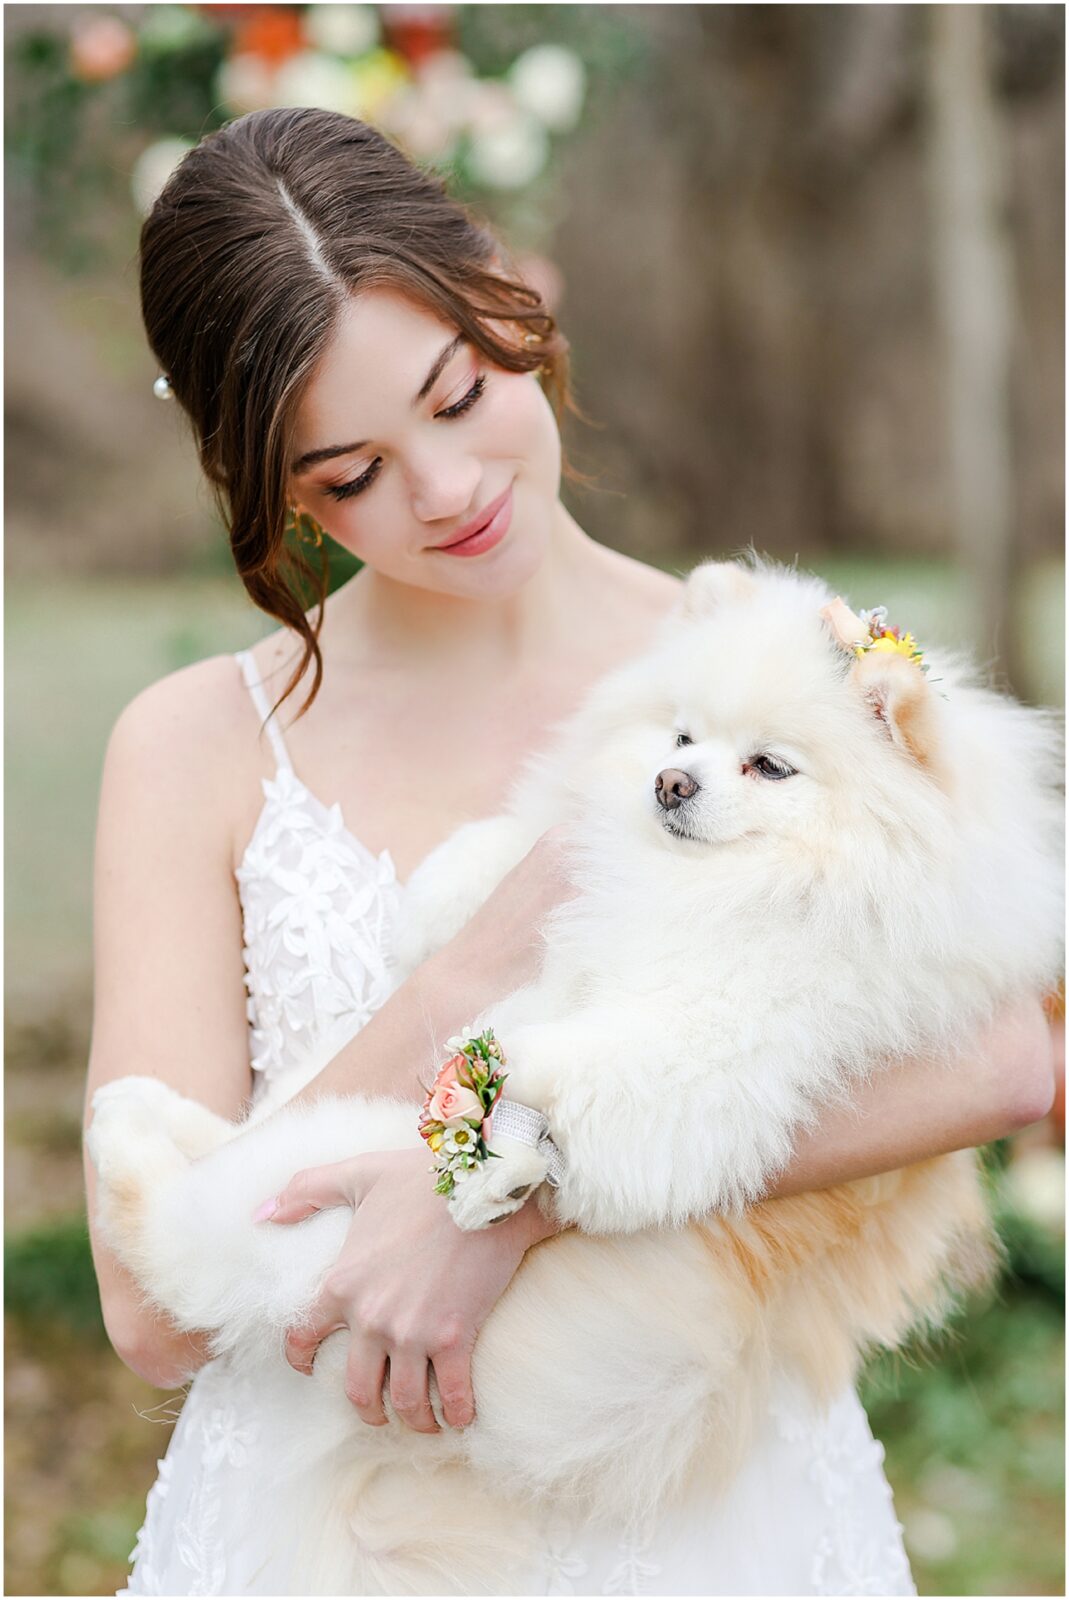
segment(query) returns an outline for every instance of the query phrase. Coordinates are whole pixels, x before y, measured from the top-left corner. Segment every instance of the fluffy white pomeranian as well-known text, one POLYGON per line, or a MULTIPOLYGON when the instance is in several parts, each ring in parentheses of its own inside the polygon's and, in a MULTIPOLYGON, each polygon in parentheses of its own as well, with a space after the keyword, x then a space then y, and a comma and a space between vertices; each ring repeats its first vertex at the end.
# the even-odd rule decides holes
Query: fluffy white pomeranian
MULTIPOLYGON (((254 1207, 302 1167, 419 1143, 415 1105, 355 1098, 259 1112, 235 1127, 149 1078, 120 1079, 97 1093, 90 1133, 104 1236, 153 1301, 186 1329, 213 1329, 216 1349, 255 1381, 261 1411, 277 1428, 276 1480, 306 1504, 311 1532, 300 1575, 303 1593, 508 1592, 539 1506, 559 1496, 616 1524, 690 1491, 713 1492, 738 1466, 774 1378, 787 1373, 824 1399, 850 1380, 865 1346, 893 1344, 987 1272, 993 1255, 973 1154, 945 1156, 888 1176, 761 1204, 799 1129, 897 1057, 922 1053, 941 1072, 1005 1001, 1057 978, 1061 930, 1059 747, 1053 720, 991 693, 934 650, 922 667, 893 636, 859 654, 852 646, 866 631, 817 579, 758 563, 699 567, 655 649, 600 682, 550 753, 527 772, 505 816, 464 828, 430 857, 410 885, 402 958, 410 966, 452 934, 546 826, 571 824, 580 894, 549 919, 541 978, 485 1012, 507 1055, 506 1096, 543 1111, 566 1167, 558 1190, 538 1195, 574 1228, 532 1250, 482 1331, 474 1355, 477 1422, 433 1436, 363 1426, 343 1395, 344 1333, 323 1343, 311 1384, 285 1366, 281 1334, 300 1320, 342 1244, 350 1214, 338 1209, 285 1229, 253 1224, 254 1207)), ((482 1227, 521 1203, 547 1173, 539 1150, 491 1134, 496 1152, 446 1200, 461 1227, 482 1227)))

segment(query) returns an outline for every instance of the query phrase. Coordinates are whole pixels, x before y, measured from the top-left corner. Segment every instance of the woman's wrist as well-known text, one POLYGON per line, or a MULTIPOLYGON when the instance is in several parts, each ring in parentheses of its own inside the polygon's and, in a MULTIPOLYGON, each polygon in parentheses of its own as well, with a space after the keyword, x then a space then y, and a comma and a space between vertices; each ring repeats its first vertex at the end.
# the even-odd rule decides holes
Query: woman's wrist
POLYGON ((544 1209, 536 1197, 532 1197, 509 1221, 516 1224, 518 1237, 525 1241, 524 1246, 525 1250, 563 1231, 562 1225, 553 1215, 550 1208, 544 1209))

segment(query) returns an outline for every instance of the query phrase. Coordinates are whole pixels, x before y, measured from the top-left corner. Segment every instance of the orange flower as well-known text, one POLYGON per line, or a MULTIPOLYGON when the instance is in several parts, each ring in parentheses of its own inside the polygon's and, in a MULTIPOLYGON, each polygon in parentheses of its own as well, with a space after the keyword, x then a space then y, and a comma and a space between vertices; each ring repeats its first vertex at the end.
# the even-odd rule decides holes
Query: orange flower
POLYGON ((241 8, 242 14, 235 28, 233 54, 253 54, 275 67, 306 47, 299 13, 291 7, 278 5, 256 5, 241 8))

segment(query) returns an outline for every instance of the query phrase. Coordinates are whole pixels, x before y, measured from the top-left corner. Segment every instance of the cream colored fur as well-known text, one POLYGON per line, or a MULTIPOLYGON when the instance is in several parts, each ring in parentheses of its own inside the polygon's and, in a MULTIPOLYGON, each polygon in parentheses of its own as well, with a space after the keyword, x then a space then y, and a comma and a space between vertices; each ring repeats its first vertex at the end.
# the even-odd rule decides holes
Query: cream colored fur
MULTIPOLYGON (((463 829, 415 875, 402 947, 409 965, 446 939, 547 825, 571 823, 580 896, 549 920, 542 978, 486 1012, 509 1054, 507 1094, 545 1109, 568 1164, 556 1207, 580 1227, 534 1249, 485 1326, 475 1350, 476 1424, 432 1437, 361 1425, 342 1394, 344 1335, 325 1341, 311 1385, 285 1367, 281 1334, 309 1305, 346 1232, 348 1213, 327 1212, 293 1229, 252 1225, 251 1211, 298 1168, 373 1149, 418 1145, 414 1107, 387 1101, 323 1101, 235 1129, 149 1079, 120 1080, 97 1094, 89 1144, 99 1172, 102 1227, 149 1297, 187 1327, 215 1329, 216 1347, 256 1376, 264 1416, 279 1432, 276 1479, 311 1507, 316 1533, 300 1577, 302 1593, 507 1592, 530 1540, 529 1519, 542 1501, 568 1495, 593 1517, 624 1522, 663 1499, 723 1483, 738 1466, 774 1375, 792 1373, 825 1399, 851 1379, 863 1348, 893 1344, 989 1271, 993 1251, 971 1153, 794 1199, 756 1203, 803 1126, 898 1054, 927 1052, 936 1071, 1008 997, 1047 984, 1058 971, 1060 924, 1058 737, 1050 721, 974 685, 961 667, 932 653, 930 678, 901 658, 844 655, 818 616, 829 595, 818 581, 771 566, 700 567, 657 648, 600 683, 548 756, 528 772, 504 817, 463 829), (692 801, 668 815, 653 798, 656 773, 678 766, 701 784, 692 801), (793 776, 768 780, 751 766, 762 752, 791 764, 793 776)), ((506 1209, 517 1178, 542 1177, 529 1151, 500 1141, 503 1158, 460 1189, 453 1212, 461 1226, 482 1226, 506 1209)))

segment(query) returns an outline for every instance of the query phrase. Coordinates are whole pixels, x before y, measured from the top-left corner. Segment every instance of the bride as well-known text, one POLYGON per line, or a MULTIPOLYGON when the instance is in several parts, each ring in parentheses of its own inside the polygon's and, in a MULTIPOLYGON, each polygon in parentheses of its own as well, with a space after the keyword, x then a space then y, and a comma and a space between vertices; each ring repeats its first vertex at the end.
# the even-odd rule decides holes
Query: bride
MULTIPOLYGON (((147 689, 119 717, 105 760, 96 863, 96 1007, 88 1091, 129 1072, 152 1073, 231 1119, 272 1085, 286 1093, 357 1092, 418 1098, 440 1041, 537 970, 539 922, 569 891, 556 838, 548 834, 459 936, 390 997, 391 939, 405 880, 421 859, 462 821, 497 811, 515 772, 600 675, 646 646, 676 599, 677 581, 591 542, 559 501, 561 450, 554 408, 566 399, 566 344, 537 295, 514 278, 493 238, 371 128, 333 113, 291 109, 254 113, 201 141, 170 180, 142 231, 142 305, 149 341, 164 371, 156 390, 183 407, 227 519, 236 566, 252 599, 282 627, 250 651, 201 662, 147 689), (298 549, 326 529, 365 566, 317 610, 298 549)), ((562 1504, 547 1521, 522 1593, 897 1594, 914 1592, 877 1445, 852 1391, 821 1412, 786 1385, 758 1424, 751 1455, 716 1503, 679 1505, 646 1528, 594 1533, 562 1504)), ((346 1390, 361 1424, 400 1426, 435 1431, 427 1384, 432 1367, 448 1427, 465 1427, 474 1415, 469 1358, 480 1327, 529 1249, 542 1245, 551 1227, 530 1202, 497 1228, 462 1235, 427 1181, 425 1153, 403 1151, 297 1175, 263 1215, 283 1227, 325 1206, 350 1206, 353 1224, 308 1325, 289 1334, 286 1357, 303 1372, 330 1331, 349 1329, 346 1390)), ((93 1237, 106 1328, 119 1355, 149 1382, 173 1387, 196 1375, 149 1501, 127 1594, 299 1594, 296 1513, 272 1499, 272 1444, 236 1374, 144 1308, 133 1282, 93 1237)), ((1038 1004, 1008 1015, 974 1047, 968 1080, 905 1060, 803 1142, 776 1191, 785 1194, 874 1173, 1002 1134, 1043 1114, 1051 1093, 1046 1034, 1038 1004)))

